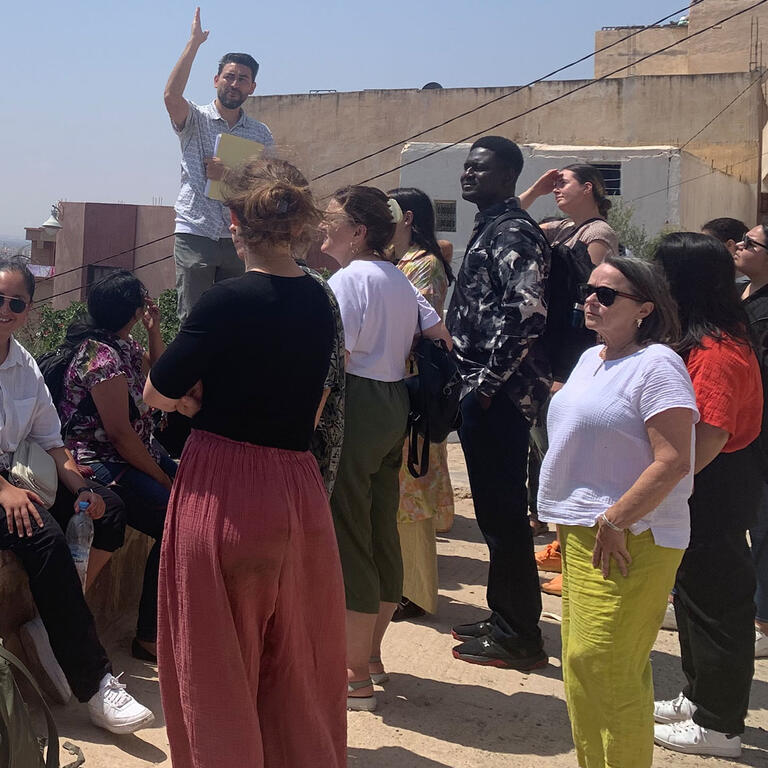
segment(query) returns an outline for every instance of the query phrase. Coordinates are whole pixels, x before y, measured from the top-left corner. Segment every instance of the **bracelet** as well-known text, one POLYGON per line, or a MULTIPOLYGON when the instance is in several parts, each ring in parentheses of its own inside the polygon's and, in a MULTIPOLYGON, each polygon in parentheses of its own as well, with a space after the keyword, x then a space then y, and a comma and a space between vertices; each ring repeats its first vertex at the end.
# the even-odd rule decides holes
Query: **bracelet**
POLYGON ((600 520, 610 529, 616 532, 624 532, 624 530, 615 524, 606 517, 605 513, 603 513, 597 518, 600 520))
POLYGON ((82 493, 85 492, 92 493, 96 492, 92 488, 85 486, 78 488, 75 495, 78 496, 82 493))

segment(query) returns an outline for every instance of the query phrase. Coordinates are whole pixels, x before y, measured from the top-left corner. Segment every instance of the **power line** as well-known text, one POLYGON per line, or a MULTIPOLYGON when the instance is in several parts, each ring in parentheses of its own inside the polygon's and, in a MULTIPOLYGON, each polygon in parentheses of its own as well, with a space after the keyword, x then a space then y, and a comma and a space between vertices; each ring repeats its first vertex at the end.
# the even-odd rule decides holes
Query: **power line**
MULTIPOLYGON (((655 27, 675 16, 688 10, 688 5, 671 13, 652 23, 578 59, 511 91, 448 119, 437 125, 430 127, 390 145, 363 156, 313 178, 313 182, 396 147, 446 125, 492 104, 507 98, 522 90, 545 80, 559 73, 587 60, 640 34, 650 28, 655 27)), ((43 278, 40 282, 63 276, 79 270, 91 265, 95 265, 151 245, 174 236, 175 232, 97 260, 88 265, 83 265, 43 278)))
MULTIPOLYGON (((670 184, 660 189, 645 193, 629 200, 622 201, 626 203, 630 204, 639 200, 682 186, 686 184, 709 176, 716 172, 727 173, 721 169, 713 167, 706 172, 690 178, 682 180, 673 184, 670 184)), ((759 158, 768 156, 768 152, 764 152, 749 156, 733 164, 727 167, 733 168, 759 158)))
POLYGON ((311 181, 316 181, 383 153, 447 125, 502 100, 510 97, 521 91, 541 82, 590 59, 642 33, 648 29, 658 26, 662 23, 688 10, 690 3, 683 8, 679 9, 656 21, 611 43, 553 71, 497 97, 456 115, 440 123, 422 130, 410 136, 316 176, 311 181))
POLYGON ((46 277, 40 280, 41 283, 54 278, 63 276, 83 269, 88 266, 92 266, 118 257, 125 254, 134 252, 139 249, 152 245, 175 236, 175 232, 167 235, 159 237, 153 240, 140 244, 128 249, 94 261, 88 264, 84 264, 46 277))
MULTIPOLYGON (((631 63, 618 68, 607 74, 583 84, 567 92, 463 138, 440 147, 424 155, 377 174, 361 181, 357 184, 366 184, 388 174, 426 159, 487 132, 553 104, 590 87, 653 57, 669 50, 766 3, 768 0, 759 0, 753 4, 691 34, 684 38, 652 52, 631 63)), ((313 181, 386 151, 421 135, 481 109, 490 104, 513 95, 526 86, 522 86, 497 98, 458 115, 442 123, 389 146, 313 178, 313 181)), ((121 252, 43 279, 46 280, 64 275, 117 257, 174 236, 174 232, 146 243, 141 244, 121 252)), ((622 39, 536 80, 529 85, 539 82, 555 74, 641 33, 651 27, 644 27, 622 39)), ((171 255, 137 267, 139 269, 173 257, 171 255)), ((657 24, 688 9, 686 7, 662 18, 657 24)), ((54 295, 50 299, 81 289, 76 288, 54 295)), ((686 144, 693 140, 694 136, 686 144)))
POLYGON ((731 101, 722 109, 696 133, 692 136, 682 145, 678 149, 681 151, 696 139, 700 135, 726 111, 755 85, 764 79, 768 73, 768 71, 763 72, 749 84, 731 101))
POLYGON ((662 48, 652 52, 631 63, 618 68, 609 73, 598 78, 587 82, 567 92, 542 103, 511 117, 496 123, 461 139, 444 145, 421 156, 412 160, 401 163, 394 167, 376 174, 361 181, 357 184, 366 184, 377 179, 440 153, 515 120, 528 115, 544 107, 549 106, 615 75, 652 57, 665 52, 706 32, 725 23, 766 3, 768 0, 759 0, 757 2, 720 20, 662 48))
MULTIPOLYGON (((89 288, 100 280, 94 280, 83 285, 79 285, 52 295, 41 301, 36 307, 42 306, 47 303, 51 303, 54 299, 74 292, 89 288)), ((173 253, 145 263, 133 268, 132 273, 167 260, 173 258, 173 253)), ((85 264, 82 268, 94 265, 92 264, 85 264)))

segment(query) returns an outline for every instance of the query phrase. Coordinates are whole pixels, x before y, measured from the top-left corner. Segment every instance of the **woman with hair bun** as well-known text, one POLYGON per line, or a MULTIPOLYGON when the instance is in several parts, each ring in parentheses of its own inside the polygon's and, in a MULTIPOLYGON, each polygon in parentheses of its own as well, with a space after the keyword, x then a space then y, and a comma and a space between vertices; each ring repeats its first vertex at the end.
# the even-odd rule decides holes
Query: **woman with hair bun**
POLYGON ((343 582, 327 495, 310 443, 328 392, 324 388, 336 332, 330 302, 322 286, 294 261, 321 219, 305 179, 288 162, 272 159, 245 165, 225 177, 235 247, 247 270, 242 276, 217 283, 198 301, 175 339, 150 372, 144 399, 156 408, 193 414, 193 430, 184 450, 169 505, 161 559, 159 648, 161 690, 173 764, 179 768, 215 768, 245 764, 266 768, 302 768, 311 764, 339 768, 346 764, 346 741, 343 582))
POLYGON ((450 348, 451 339, 437 313, 383 253, 395 235, 396 222, 402 218, 402 209, 379 189, 355 185, 335 192, 325 212, 323 251, 337 259, 342 268, 328 281, 338 300, 344 327, 347 363, 344 441, 331 506, 344 575, 347 615, 348 709, 370 711, 376 707, 373 684, 387 681, 381 661, 381 642, 402 594, 403 574, 397 519, 399 500, 399 474, 410 402, 405 384, 406 362, 420 324, 426 337, 443 339, 450 348))
POLYGON ((577 242, 584 243, 595 267, 607 259, 619 256, 618 237, 606 220, 611 203, 607 196, 603 177, 599 169, 589 164, 572 164, 560 169, 553 169, 545 173, 525 192, 520 195, 521 206, 526 210, 539 197, 553 192, 558 208, 568 217, 562 220, 543 223, 541 227, 551 244, 573 246, 577 242))
MULTIPOLYGON (((559 170, 553 169, 546 172, 526 191, 520 195, 521 208, 527 209, 539 197, 553 192, 559 210, 566 214, 566 218, 547 221, 540 225, 551 245, 562 245, 571 248, 580 242, 586 245, 589 256, 594 266, 619 256, 619 244, 617 235, 606 220, 611 203, 607 196, 603 177, 599 169, 589 164, 571 164, 559 170)), ((547 449, 546 429, 535 427, 532 433, 529 473, 532 488, 537 487, 539 470, 543 456, 547 449)), ((560 544, 556 541, 551 543, 537 555, 537 564, 541 570, 559 571, 561 567, 560 544)), ((538 521, 535 494, 530 495, 531 524, 535 535, 547 532, 547 526, 538 521)), ((562 595, 562 576, 558 575, 550 581, 543 584, 542 589, 549 594, 562 595)), ((562 381, 556 381, 552 389, 555 393, 562 385, 562 381)))

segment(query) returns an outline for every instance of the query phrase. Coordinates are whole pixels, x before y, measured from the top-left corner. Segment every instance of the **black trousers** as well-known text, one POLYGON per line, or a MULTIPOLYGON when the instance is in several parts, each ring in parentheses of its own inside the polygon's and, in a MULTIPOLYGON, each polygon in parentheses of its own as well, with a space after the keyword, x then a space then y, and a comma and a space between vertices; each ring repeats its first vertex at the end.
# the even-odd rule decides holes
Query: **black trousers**
POLYGON ((520 641, 534 651, 541 647, 541 634, 538 624, 541 612, 541 595, 534 554, 532 533, 527 516, 526 472, 529 438, 529 424, 505 393, 496 394, 487 410, 482 409, 475 394, 471 392, 461 402, 462 424, 459 434, 467 466, 477 522, 488 546, 490 554, 487 594, 487 602, 492 612, 493 636, 499 643, 520 641))
POLYGON ((688 682, 683 692, 698 708, 692 719, 700 725, 726 734, 741 734, 744 730, 754 669, 755 570, 746 539, 746 529, 757 508, 764 480, 754 465, 751 448, 733 453, 721 454, 695 477, 693 494, 689 502, 691 513, 691 541, 677 573, 674 602, 681 650, 681 662, 688 682))
MULTIPOLYGON (((0 549, 9 550, 18 556, 27 574, 32 594, 49 637, 52 649, 77 699, 84 703, 98 691, 100 681, 111 671, 111 665, 106 653, 97 636, 94 620, 83 595, 81 584, 61 528, 50 512, 38 506, 44 524, 41 529, 34 523, 32 536, 20 538, 16 533, 9 534, 5 519, 5 511, 0 508, 0 549)), ((98 488, 97 492, 104 497, 108 505, 122 507, 122 502, 110 490, 98 488)), ((70 505, 74 503, 74 496, 67 493, 70 505)))

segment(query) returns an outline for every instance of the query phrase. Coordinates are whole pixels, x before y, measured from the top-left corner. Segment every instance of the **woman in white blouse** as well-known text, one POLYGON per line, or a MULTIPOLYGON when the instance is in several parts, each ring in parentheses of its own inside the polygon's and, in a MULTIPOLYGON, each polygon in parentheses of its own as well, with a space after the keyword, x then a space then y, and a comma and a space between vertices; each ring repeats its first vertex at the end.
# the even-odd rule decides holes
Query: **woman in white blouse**
POLYGON ((380 189, 360 186, 337 190, 325 211, 323 252, 333 256, 342 267, 328 281, 339 303, 344 328, 347 365, 344 443, 331 505, 344 575, 347 610, 348 709, 371 710, 377 706, 372 683, 387 680, 381 661, 381 641, 402 594, 403 570, 397 526, 399 498, 399 472, 410 402, 405 384, 406 364, 420 320, 425 337, 444 339, 450 348, 451 338, 435 311, 383 253, 395 234, 395 225, 402 212, 380 189))
POLYGON ((615 765, 651 768, 653 748, 653 691, 649 657, 690 532, 688 500, 692 487, 692 434, 698 415, 692 385, 682 359, 665 344, 674 341, 678 332, 677 316, 665 282, 648 262, 620 257, 596 267, 584 291, 586 323, 605 343, 585 351, 562 389, 553 396, 548 415, 549 449, 542 464, 538 502, 540 520, 558 524, 563 557, 563 673, 574 740, 580 766, 615 765))
POLYGON ((27 656, 40 661, 40 672, 47 675, 59 701, 73 695, 87 706, 92 723, 115 733, 127 734, 149 725, 155 717, 152 712, 131 697, 113 674, 107 654, 97 638, 94 620, 84 598, 82 587, 57 516, 79 509, 79 503, 88 503, 86 514, 97 520, 114 512, 121 542, 125 516, 121 501, 110 490, 85 480, 70 452, 63 445, 59 418, 37 363, 12 335, 27 322, 36 281, 23 261, 1 259, 0 264, 0 516, 0 549, 16 553, 29 578, 29 584, 42 621, 30 621, 20 629, 27 656), (55 464, 59 488, 50 512, 35 492, 18 487, 9 481, 8 469, 13 454, 25 439, 49 454, 55 464))

